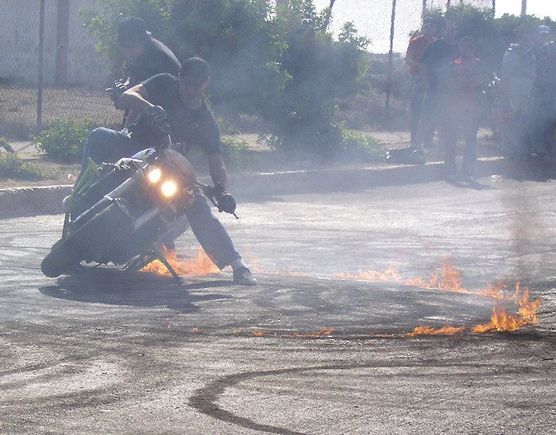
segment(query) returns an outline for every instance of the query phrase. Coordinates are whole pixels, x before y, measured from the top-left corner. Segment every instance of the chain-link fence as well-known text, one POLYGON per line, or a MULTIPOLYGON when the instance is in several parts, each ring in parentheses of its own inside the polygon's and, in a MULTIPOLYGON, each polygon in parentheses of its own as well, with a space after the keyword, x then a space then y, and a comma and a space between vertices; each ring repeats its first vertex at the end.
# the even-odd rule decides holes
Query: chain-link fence
MULTIPOLYGON (((0 64, 0 136, 23 138, 55 118, 74 119, 88 118, 102 125, 117 125, 122 114, 114 109, 104 88, 109 81, 109 69, 107 63, 95 51, 94 42, 83 25, 82 10, 97 8, 97 0, 2 0, 2 13, 0 17, 0 48, 3 58, 0 64)), ((341 23, 352 21, 359 33, 368 37, 371 41, 369 48, 375 61, 383 63, 383 82, 378 87, 385 95, 386 104, 383 110, 387 111, 391 86, 393 63, 400 61, 407 46, 410 32, 417 30, 420 26, 423 14, 428 10, 445 9, 451 5, 467 4, 483 8, 496 8, 496 0, 336 0, 314 0, 315 6, 320 10, 334 3, 331 30, 337 32, 341 23)))
POLYGON ((0 64, 0 135, 22 139, 54 119, 79 119, 86 118, 103 125, 116 125, 121 115, 113 107, 104 89, 109 77, 106 63, 95 53, 94 44, 83 25, 81 10, 95 6, 95 0, 2 0, 2 12, 0 16, 0 49, 3 58, 0 64))

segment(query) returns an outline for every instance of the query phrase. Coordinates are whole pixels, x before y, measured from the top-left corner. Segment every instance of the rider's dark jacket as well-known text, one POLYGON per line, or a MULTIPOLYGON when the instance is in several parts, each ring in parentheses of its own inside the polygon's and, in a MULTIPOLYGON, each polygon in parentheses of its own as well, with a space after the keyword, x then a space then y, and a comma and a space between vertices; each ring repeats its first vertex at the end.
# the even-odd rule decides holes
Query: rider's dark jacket
POLYGON ((161 106, 166 110, 171 130, 172 142, 181 145, 177 148, 185 155, 193 147, 198 147, 209 155, 220 154, 222 150, 220 131, 213 115, 204 101, 199 109, 191 109, 182 102, 179 95, 179 79, 169 74, 160 74, 150 78, 142 83, 147 93, 147 100, 153 104, 161 106))
POLYGON ((149 37, 145 46, 143 53, 135 60, 126 62, 124 66, 124 73, 126 77, 129 77, 130 85, 133 86, 144 81, 153 76, 162 73, 168 73, 179 77, 181 65, 174 53, 165 45, 153 37, 149 37))

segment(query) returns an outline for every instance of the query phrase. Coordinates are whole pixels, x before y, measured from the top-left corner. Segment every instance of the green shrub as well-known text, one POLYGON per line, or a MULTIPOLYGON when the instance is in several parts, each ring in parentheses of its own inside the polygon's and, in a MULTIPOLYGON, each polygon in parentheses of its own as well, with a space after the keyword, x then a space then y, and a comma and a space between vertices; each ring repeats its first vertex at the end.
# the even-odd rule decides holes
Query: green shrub
POLYGON ((44 174, 39 167, 21 159, 15 154, 2 152, 0 155, 0 178, 3 179, 32 180, 38 180, 44 178, 44 174))
MULTIPOLYGON (((271 134, 279 137, 284 149, 306 151, 322 156, 332 155, 336 150, 322 147, 335 143, 336 99, 355 95, 362 86, 367 65, 365 51, 369 41, 358 35, 353 24, 346 24, 336 38, 326 30, 326 12, 318 13, 314 0, 289 0, 275 13, 275 2, 270 0, 98 0, 98 12, 85 13, 86 26, 97 42, 97 49, 109 59, 115 73, 121 70, 122 59, 118 54, 114 36, 118 21, 125 15, 135 15, 143 18, 156 37, 169 44, 170 48, 182 59, 195 55, 203 57, 211 64, 212 77, 209 89, 210 99, 220 113, 241 113, 264 120, 271 134)), ((235 132, 228 123, 224 131, 235 132)))
POLYGON ((255 164, 255 159, 253 153, 246 142, 229 136, 222 138, 223 148, 223 157, 228 168, 235 169, 241 169, 252 168, 255 164))
POLYGON ((342 128, 340 129, 341 139, 341 149, 346 157, 356 159, 360 161, 380 161, 384 160, 384 154, 378 146, 378 142, 371 136, 363 133, 352 130, 342 128))
POLYGON ((89 131, 95 127, 94 123, 89 120, 81 120, 77 121, 65 120, 55 120, 45 129, 40 134, 33 138, 33 142, 36 148, 41 152, 45 154, 46 158, 55 161, 65 163, 76 163, 80 161, 83 150, 89 131))

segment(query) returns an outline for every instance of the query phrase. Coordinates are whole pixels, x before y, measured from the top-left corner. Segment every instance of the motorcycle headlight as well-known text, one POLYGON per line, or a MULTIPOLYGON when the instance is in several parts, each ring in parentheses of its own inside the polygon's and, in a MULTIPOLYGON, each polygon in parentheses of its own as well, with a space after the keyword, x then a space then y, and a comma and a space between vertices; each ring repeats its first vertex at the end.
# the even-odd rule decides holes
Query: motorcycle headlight
POLYGON ((167 180, 160 186, 160 190, 162 194, 165 198, 172 198, 176 193, 178 191, 178 187, 176 182, 171 180, 167 180))
POLYGON ((156 168, 152 168, 147 174, 148 181, 154 184, 158 182, 161 178, 162 174, 162 172, 160 168, 154 167, 156 168))

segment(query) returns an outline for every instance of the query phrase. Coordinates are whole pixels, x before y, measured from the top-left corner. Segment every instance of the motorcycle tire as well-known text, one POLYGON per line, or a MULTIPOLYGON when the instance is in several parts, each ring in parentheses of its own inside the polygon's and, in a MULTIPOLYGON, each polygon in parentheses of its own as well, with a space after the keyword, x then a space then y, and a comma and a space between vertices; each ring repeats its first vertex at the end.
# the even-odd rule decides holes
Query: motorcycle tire
POLYGON ((49 254, 41 261, 41 270, 45 276, 53 278, 57 277, 74 269, 79 263, 76 257, 72 251, 62 244, 59 244, 54 246, 49 254))

